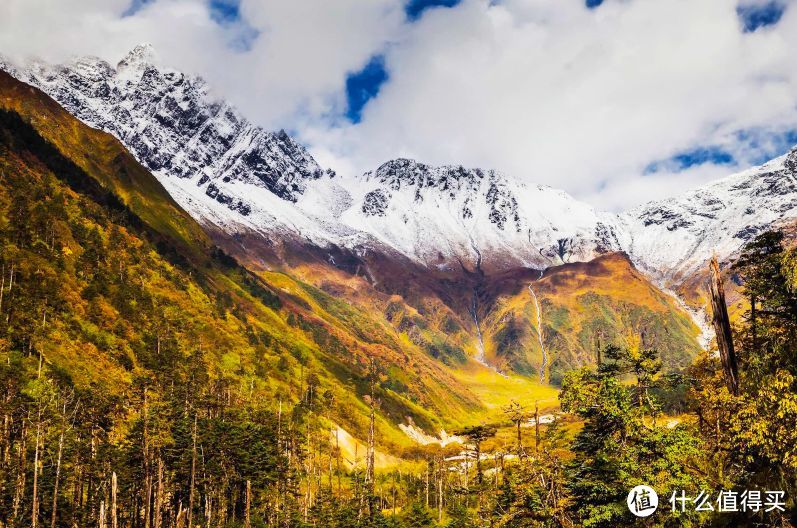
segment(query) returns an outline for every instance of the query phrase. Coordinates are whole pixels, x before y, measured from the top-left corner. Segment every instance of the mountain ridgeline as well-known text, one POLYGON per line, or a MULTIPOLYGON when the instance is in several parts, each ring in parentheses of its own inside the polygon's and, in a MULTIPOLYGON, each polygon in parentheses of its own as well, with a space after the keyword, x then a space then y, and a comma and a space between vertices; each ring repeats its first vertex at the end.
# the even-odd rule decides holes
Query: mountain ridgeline
MULTIPOLYGON (((600 212, 553 188, 525 184, 493 171, 394 159, 361 176, 338 175, 319 166, 305 148, 284 133, 264 132, 211 93, 204 81, 157 65, 151 47, 139 46, 115 66, 87 57, 58 67, 36 62, 21 68, 0 59, 0 217, 0 524, 155 528, 214 527, 618 526, 628 520, 622 502, 629 478, 663 490, 777 483, 795 490, 793 444, 772 436, 776 416, 794 424, 794 245, 773 231, 797 217, 797 151, 686 194, 618 215, 600 212), (736 280, 742 318, 734 336, 740 351, 740 389, 729 395, 716 358, 700 347, 698 322, 684 302, 700 306, 703 265, 712 252, 735 264, 725 278, 736 280), (534 425, 533 450, 523 427, 534 425)), ((694 512, 678 518, 689 526, 705 525, 710 515, 694 512)))
POLYGON ((113 134, 159 179, 176 201, 204 226, 230 237, 260 236, 269 240, 270 252, 262 251, 264 259, 282 261, 295 244, 308 244, 325 251, 340 247, 361 257, 370 252, 397 253, 423 267, 443 269, 465 264, 472 270, 478 265, 488 273, 524 267, 538 269, 587 260, 611 252, 624 251, 635 265, 657 281, 676 288, 702 268, 713 251, 726 260, 771 225, 797 216, 796 152, 670 199, 653 202, 620 214, 605 213, 550 187, 529 185, 494 171, 450 166, 434 167, 409 159, 394 159, 362 175, 345 175, 321 168, 304 147, 284 133, 265 132, 245 119, 233 106, 216 96, 202 79, 161 66, 152 47, 139 45, 115 66, 88 56, 59 66, 36 62, 20 66, 0 58, 0 67, 26 83, 39 87, 85 123, 113 134))
MULTIPOLYGON (((203 80, 160 66, 151 47, 140 45, 114 67, 99 59, 85 57, 59 67, 37 62, 21 68, 6 61, 2 66, 18 78, 41 88, 84 122, 113 134, 154 174, 174 200, 198 222, 216 244, 253 271, 283 270, 366 311, 378 306, 383 315, 391 311, 389 297, 397 294, 408 312, 419 314, 413 321, 393 318, 392 326, 437 359, 450 363, 474 356, 496 368, 556 380, 571 366, 593 361, 595 343, 584 335, 595 325, 612 340, 627 334, 644 334, 651 345, 662 349, 669 365, 680 366, 695 354, 697 330, 673 300, 661 295, 643 307, 632 296, 618 304, 608 294, 596 297, 615 306, 599 313, 601 322, 575 323, 579 313, 591 312, 596 302, 582 283, 578 292, 560 288, 557 297, 576 296, 567 311, 542 308, 538 325, 529 284, 540 271, 582 262, 613 253, 625 253, 634 266, 646 272, 635 279, 678 288, 700 268, 704 247, 722 247, 729 255, 773 220, 772 215, 789 216, 789 190, 779 197, 760 191, 769 201, 780 200, 778 212, 746 217, 750 223, 730 234, 733 225, 716 208, 707 214, 691 203, 681 209, 678 200, 619 215, 600 212, 555 189, 524 184, 493 171, 450 166, 434 167, 406 159, 393 160, 361 176, 337 175, 320 167, 303 147, 282 132, 273 135, 251 124, 227 103, 214 97, 203 80), (517 295, 524 310, 502 313, 506 295, 517 295), (551 359, 543 366, 542 351, 546 344, 551 359), (426 334, 452 334, 441 341, 426 334), (658 247, 649 247, 648 239, 657 239, 658 247), (685 248, 692 261, 678 255, 685 248)), ((698 195, 708 203, 707 192, 723 197, 725 183, 698 195)), ((741 195, 728 194, 732 205, 742 200, 741 195)))

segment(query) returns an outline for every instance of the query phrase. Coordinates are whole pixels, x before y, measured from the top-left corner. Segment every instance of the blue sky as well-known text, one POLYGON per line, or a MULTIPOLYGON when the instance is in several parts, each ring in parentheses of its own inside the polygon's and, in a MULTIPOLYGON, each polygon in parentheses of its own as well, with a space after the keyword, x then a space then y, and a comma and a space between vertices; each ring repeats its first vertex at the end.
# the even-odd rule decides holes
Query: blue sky
MULTIPOLYGON (((208 0, 208 7, 215 21, 222 23, 231 22, 240 20, 240 0, 208 0)), ((148 5, 153 3, 157 0, 132 0, 123 13, 122 17, 132 16, 148 5)))
POLYGON ((461 0, 409 0, 405 8, 406 16, 411 20, 415 20, 421 17, 424 11, 436 7, 453 7, 460 3, 461 0))
POLYGON ((653 162, 646 167, 644 173, 649 174, 655 173, 664 170, 679 172, 692 167, 702 165, 708 163, 716 165, 733 165, 735 161, 733 154, 719 146, 700 146, 677 153, 665 160, 653 162))
POLYGON ((361 114, 364 107, 369 100, 377 96, 380 88, 389 78, 388 74, 385 68, 384 56, 379 55, 372 58, 363 69, 348 76, 346 80, 346 90, 347 106, 346 117, 353 123, 358 123, 361 119, 361 114))
POLYGON ((237 21, 241 19, 240 8, 240 0, 210 0, 209 7, 213 19, 220 23, 225 23, 237 21))
POLYGON ((782 16, 786 8, 785 4, 777 0, 773 0, 764 3, 744 4, 737 6, 737 12, 741 21, 744 32, 754 32, 760 28, 776 24, 782 16))
POLYGON ((648 175, 660 172, 680 172, 703 165, 726 166, 730 167, 762 164, 787 152, 797 144, 797 128, 782 130, 773 130, 765 128, 752 128, 738 131, 730 135, 728 143, 724 145, 702 145, 680 151, 665 159, 654 161, 645 166, 644 174, 648 175))
POLYGON ((154 0, 131 0, 130 5, 123 11, 122 16, 125 17, 133 16, 148 4, 154 2, 154 0))

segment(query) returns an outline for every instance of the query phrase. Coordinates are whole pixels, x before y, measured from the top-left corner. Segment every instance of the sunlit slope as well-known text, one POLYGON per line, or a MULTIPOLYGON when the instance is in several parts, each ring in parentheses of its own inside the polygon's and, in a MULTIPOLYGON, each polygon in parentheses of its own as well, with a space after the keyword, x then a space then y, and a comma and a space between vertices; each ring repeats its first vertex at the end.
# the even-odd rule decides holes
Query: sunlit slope
POLYGON ((558 390, 551 385, 539 383, 536 379, 511 373, 503 374, 477 363, 472 362, 455 371, 455 377, 477 394, 485 409, 478 415, 478 419, 490 422, 507 420, 503 411, 506 406, 512 402, 517 402, 528 410, 532 410, 537 403, 540 412, 546 412, 559 407, 558 390))
POLYGON ((687 314, 679 308, 673 298, 659 290, 634 268, 625 255, 617 253, 600 257, 588 263, 568 264, 547 270, 541 279, 538 272, 513 277, 495 285, 495 306, 485 320, 486 347, 489 360, 522 373, 538 375, 543 362, 542 346, 548 355, 544 378, 556 383, 566 371, 581 365, 595 362, 598 343, 620 343, 630 335, 641 335, 646 346, 657 348, 666 366, 672 368, 686 366, 699 349, 696 339, 699 331, 687 314), (538 306, 542 325, 538 325, 538 306), (536 303, 529 286, 537 296, 536 303))
POLYGON ((222 398, 225 386, 246 387, 251 396, 268 406, 289 405, 303 399, 325 397, 328 418, 362 440, 367 432, 369 372, 376 371, 378 441, 386 451, 410 441, 395 427, 409 419, 429 433, 466 422, 486 409, 477 396, 449 368, 399 331, 379 313, 345 301, 327 291, 283 273, 264 272, 256 276, 213 248, 199 227, 175 205, 151 175, 139 167, 112 137, 84 126, 40 93, 4 75, 0 79, 0 101, 3 113, 0 195, 0 255, 7 279, 10 266, 15 268, 14 294, 5 294, 3 311, 14 309, 14 317, 2 318, 0 339, 6 349, 40 353, 75 383, 118 398, 140 389, 143 379, 181 375, 189 368, 206 383, 217 384, 222 398))
MULTIPOLYGON (((530 408, 537 402, 542 410, 558 406, 557 391, 553 387, 540 383, 535 378, 510 372, 499 372, 474 360, 477 350, 477 340, 473 334, 469 314, 459 314, 430 291, 422 289, 420 284, 416 283, 414 295, 407 299, 400 295, 382 292, 364 277, 347 273, 324 262, 305 262, 293 267, 291 272, 303 278, 302 288, 287 290, 307 302, 319 318, 329 321, 345 321, 363 335, 392 335, 401 347, 412 349, 434 360, 439 368, 425 369, 426 375, 432 376, 449 388, 464 387, 475 396, 479 404, 461 412, 457 406, 450 407, 447 416, 453 422, 464 424, 505 419, 501 408, 515 400, 530 408), (374 332, 362 324, 379 326, 382 332, 374 332), (425 291, 425 295, 415 293, 425 291)), ((390 367, 391 382, 400 386, 422 382, 424 380, 412 380, 411 374, 398 367, 390 367)), ((279 284, 276 278, 288 276, 272 272, 261 272, 273 284, 279 284)), ((416 360, 408 359, 415 368, 422 368, 416 360)), ((452 395, 442 394, 441 403, 452 395)))
POLYGON ((204 250, 209 244, 209 239, 192 218, 178 206, 154 176, 138 163, 119 141, 109 134, 94 129, 85 125, 71 115, 44 93, 13 78, 4 71, 0 71, 0 104, 3 108, 15 111, 26 121, 30 122, 39 134, 61 152, 68 153, 69 159, 122 202, 149 227, 165 238, 164 246, 180 245, 179 252, 199 254, 200 247, 204 250))

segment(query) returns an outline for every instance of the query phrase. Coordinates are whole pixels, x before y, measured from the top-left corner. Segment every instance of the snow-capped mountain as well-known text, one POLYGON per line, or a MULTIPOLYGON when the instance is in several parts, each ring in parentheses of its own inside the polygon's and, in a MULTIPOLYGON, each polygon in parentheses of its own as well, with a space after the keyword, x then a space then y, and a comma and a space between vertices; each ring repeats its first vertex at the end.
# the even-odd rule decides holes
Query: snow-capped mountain
POLYGON ((757 235, 774 225, 797 218, 797 147, 789 153, 764 164, 692 190, 676 198, 652 202, 621 215, 627 237, 623 246, 638 266, 647 271, 675 278, 685 276, 701 267, 713 253, 723 259, 731 256, 757 235))
POLYGON ((152 48, 139 45, 115 66, 96 58, 80 58, 59 66, 36 62, 21 68, 0 60, 0 66, 18 78, 40 88, 84 122, 114 134, 145 166, 149 167, 180 204, 201 221, 233 233, 248 229, 268 235, 292 236, 317 245, 334 244, 359 251, 383 244, 421 263, 442 266, 461 261, 475 267, 481 263, 495 267, 514 265, 545 266, 567 260, 583 260, 609 250, 619 249, 614 231, 615 217, 598 212, 558 190, 539 186, 528 187, 492 171, 468 170, 461 167, 432 167, 408 160, 393 160, 362 176, 336 177, 332 171, 323 171, 304 148, 283 132, 272 134, 252 125, 225 101, 213 98, 204 80, 158 66, 152 48))
POLYGON ((340 217, 340 221, 349 227, 365 232, 402 253, 428 265, 449 266, 453 258, 491 269, 517 266, 544 267, 565 261, 588 260, 599 254, 620 249, 615 232, 616 219, 611 215, 598 212, 562 191, 542 186, 529 186, 496 172, 455 166, 433 167, 407 159, 391 160, 359 178, 351 205, 340 217))
POLYGON ((425 266, 444 270, 461 264, 469 269, 498 270, 521 266, 540 268, 567 262, 585 261, 610 251, 626 251, 637 265, 658 280, 675 279, 698 270, 713 252, 722 258, 732 255, 747 241, 775 222, 797 217, 797 151, 675 198, 651 203, 619 215, 599 211, 559 190, 526 184, 493 171, 450 166, 433 167, 407 159, 395 159, 364 175, 339 175, 323 170, 303 147, 283 132, 270 133, 248 122, 231 104, 214 97, 204 81, 158 65, 151 48, 145 45, 137 47, 115 66, 95 58, 79 58, 61 66, 35 62, 20 68, 0 59, 0 68, 46 92, 84 122, 114 134, 155 175, 181 205, 199 221, 233 235, 256 233, 271 241, 289 238, 322 248, 334 245, 360 253, 383 249, 399 253, 425 266))
POLYGON ((208 196, 243 214, 247 212, 246 204, 231 199, 219 188, 217 181, 240 181, 262 185, 281 198, 292 200, 304 189, 306 182, 322 176, 322 170, 306 150, 283 131, 271 133, 253 125, 228 103, 211 97, 209 88, 201 78, 188 76, 171 69, 157 67, 154 52, 150 45, 139 45, 114 67, 99 59, 91 57, 77 59, 67 64, 54 66, 37 61, 22 70, 0 60, 0 66, 19 79, 39 87, 84 122, 111 133, 123 142, 148 169, 168 177, 198 179, 208 196))

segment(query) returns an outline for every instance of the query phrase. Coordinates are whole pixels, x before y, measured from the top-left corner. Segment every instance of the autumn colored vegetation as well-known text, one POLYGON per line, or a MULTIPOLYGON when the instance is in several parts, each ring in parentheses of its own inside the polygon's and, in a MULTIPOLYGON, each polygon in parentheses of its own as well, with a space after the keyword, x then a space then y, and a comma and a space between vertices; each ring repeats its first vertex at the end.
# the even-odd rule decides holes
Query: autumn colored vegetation
MULTIPOLYGON (((462 362, 462 353, 423 325, 422 315, 391 299, 390 318, 379 317, 285 273, 254 273, 220 250, 113 138, 84 127, 39 93, 0 76, 0 382, 0 526, 136 528, 221 527, 608 527, 632 525, 624 500, 631 486, 646 483, 660 492, 660 511, 642 523, 647 526, 793 526, 797 509, 797 252, 780 232, 762 234, 725 273, 738 284, 750 307, 731 332, 738 364, 738 393, 729 390, 725 371, 715 354, 676 349, 694 330, 671 304, 641 282, 623 300, 603 278, 629 265, 620 256, 603 259, 600 270, 572 267, 539 288, 545 309, 555 312, 546 332, 560 331, 560 414, 549 400, 554 390, 487 371, 450 370, 462 362), (667 500, 674 490, 784 490, 784 510, 739 513, 697 512, 671 513, 667 500), (657 325, 656 310, 678 324, 671 335, 656 325, 657 341, 634 335, 622 340, 591 335, 590 328, 617 328, 605 322, 633 317, 657 325), (574 288, 595 282, 612 301, 595 321, 556 296, 556 288, 574 288), (414 444, 395 427, 408 421, 426 433, 447 429, 460 438, 447 446, 414 444), (414 340, 397 331, 390 319, 418 329, 414 340), (513 392, 516 402, 499 406, 513 392)), ((507 294, 501 313, 531 319, 531 306, 507 294)))

